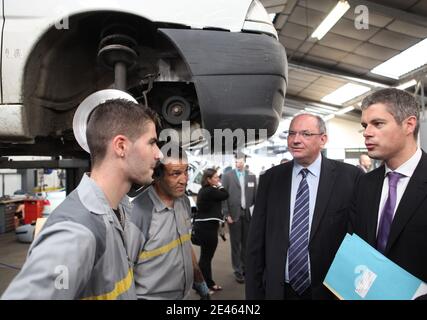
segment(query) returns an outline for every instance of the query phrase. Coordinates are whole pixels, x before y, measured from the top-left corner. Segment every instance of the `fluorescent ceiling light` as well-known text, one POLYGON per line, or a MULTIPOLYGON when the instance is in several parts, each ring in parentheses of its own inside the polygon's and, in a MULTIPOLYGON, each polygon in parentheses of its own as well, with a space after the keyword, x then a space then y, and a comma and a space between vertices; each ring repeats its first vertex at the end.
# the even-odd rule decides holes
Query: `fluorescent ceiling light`
POLYGON ((336 108, 332 109, 326 108, 322 106, 318 105, 310 105, 304 109, 309 111, 315 109, 313 110, 318 110, 318 112, 331 113, 338 111, 340 109, 336 108))
POLYGON ((340 0, 328 15, 321 23, 312 34, 311 36, 312 38, 316 38, 319 40, 323 38, 323 37, 337 22, 346 12, 350 7, 349 2, 340 0))
POLYGON ((414 79, 411 80, 407 82, 403 83, 396 87, 398 89, 404 90, 417 84, 417 81, 414 79))
POLYGON ((317 108, 321 108, 319 109, 324 110, 328 112, 334 112, 340 110, 336 107, 334 107, 322 104, 313 103, 312 106, 316 107, 317 108))
POLYGON ((322 102, 326 102, 334 104, 339 105, 354 98, 367 92, 370 91, 370 88, 365 86, 355 84, 351 83, 347 83, 339 88, 333 92, 325 96, 321 99, 322 102))
POLYGON ((326 121, 333 119, 336 115, 341 115, 349 112, 355 109, 354 108, 353 106, 349 106, 344 108, 343 108, 335 112, 325 116, 323 116, 323 120, 326 121))
POLYGON ((307 107, 303 109, 308 112, 313 113, 320 115, 322 115, 330 113, 330 111, 328 111, 322 110, 316 107, 317 108, 313 108, 307 107))
POLYGON ((349 106, 344 108, 343 108, 336 112, 334 113, 337 115, 341 115, 349 112, 355 109, 354 108, 353 106, 349 106))
POLYGON ((426 64, 427 62, 427 38, 414 45, 393 57, 377 66, 370 71, 374 73, 391 78, 397 79, 401 76, 426 64))
POLYGON ((328 115, 323 117, 323 120, 326 121, 333 119, 335 116, 334 114, 330 114, 328 115))

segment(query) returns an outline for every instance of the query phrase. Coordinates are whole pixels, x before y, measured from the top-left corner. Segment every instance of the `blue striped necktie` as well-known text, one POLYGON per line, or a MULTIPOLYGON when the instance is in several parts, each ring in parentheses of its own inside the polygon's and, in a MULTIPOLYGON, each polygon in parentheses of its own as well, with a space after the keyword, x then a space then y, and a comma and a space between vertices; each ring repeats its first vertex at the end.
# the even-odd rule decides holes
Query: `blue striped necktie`
POLYGON ((309 187, 306 180, 306 177, 309 172, 307 168, 300 171, 302 178, 298 188, 294 207, 294 211, 289 242, 290 242, 288 256, 288 260, 289 282, 295 292, 301 295, 310 285, 308 250, 309 218, 309 187))

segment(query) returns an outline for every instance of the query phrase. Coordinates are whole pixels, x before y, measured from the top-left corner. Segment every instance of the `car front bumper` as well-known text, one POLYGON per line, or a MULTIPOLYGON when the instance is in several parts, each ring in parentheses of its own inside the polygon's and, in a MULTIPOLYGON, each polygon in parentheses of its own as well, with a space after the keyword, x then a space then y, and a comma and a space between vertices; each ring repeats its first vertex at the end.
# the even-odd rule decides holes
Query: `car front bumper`
MULTIPOLYGON (((277 40, 264 34, 242 33, 237 33, 213 30, 163 29, 158 30, 170 39, 181 54, 191 72, 196 89, 202 117, 203 126, 212 136, 215 129, 228 129, 232 130, 243 129, 246 133, 248 129, 267 129, 267 137, 274 134, 281 118, 287 84, 287 60, 285 50, 277 40)), ((247 137, 246 143, 250 142, 251 137, 247 137)))

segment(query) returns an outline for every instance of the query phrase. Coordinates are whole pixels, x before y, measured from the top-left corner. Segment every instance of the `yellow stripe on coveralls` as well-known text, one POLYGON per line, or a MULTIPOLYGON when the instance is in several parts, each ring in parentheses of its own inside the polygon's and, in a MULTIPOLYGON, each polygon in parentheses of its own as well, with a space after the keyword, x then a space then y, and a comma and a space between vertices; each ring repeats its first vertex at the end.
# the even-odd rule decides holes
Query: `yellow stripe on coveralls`
POLYGON ((174 248, 184 243, 185 242, 190 240, 191 236, 190 234, 184 234, 179 238, 163 246, 153 250, 148 251, 144 251, 140 254, 139 259, 140 260, 147 260, 157 256, 159 256, 168 252, 174 248))
POLYGON ((117 299, 117 297, 129 290, 133 282, 133 273, 132 269, 129 269, 127 276, 123 279, 115 283, 114 289, 111 292, 96 296, 94 296, 81 299, 83 300, 113 300, 117 299))

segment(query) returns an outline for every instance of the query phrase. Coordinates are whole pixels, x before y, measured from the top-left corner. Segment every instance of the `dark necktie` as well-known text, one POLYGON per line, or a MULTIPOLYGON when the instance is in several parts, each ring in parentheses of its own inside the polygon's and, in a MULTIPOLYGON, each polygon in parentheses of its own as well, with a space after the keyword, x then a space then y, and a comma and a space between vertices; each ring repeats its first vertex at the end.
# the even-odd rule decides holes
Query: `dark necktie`
POLYGON ((381 215, 377 238, 377 250, 384 253, 387 243, 389 236, 391 224, 392 223, 394 210, 396 206, 397 191, 397 186, 399 179, 404 176, 400 173, 394 172, 389 172, 388 175, 389 190, 388 197, 385 204, 381 215))
POLYGON ((289 282, 293 289, 300 295, 310 286, 308 251, 309 217, 309 187, 306 180, 306 176, 310 172, 306 169, 302 169, 299 173, 303 176, 298 188, 294 208, 294 212, 292 221, 288 259, 289 282))

